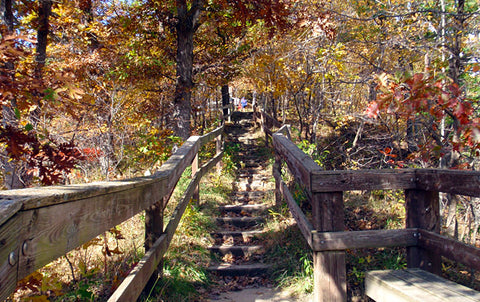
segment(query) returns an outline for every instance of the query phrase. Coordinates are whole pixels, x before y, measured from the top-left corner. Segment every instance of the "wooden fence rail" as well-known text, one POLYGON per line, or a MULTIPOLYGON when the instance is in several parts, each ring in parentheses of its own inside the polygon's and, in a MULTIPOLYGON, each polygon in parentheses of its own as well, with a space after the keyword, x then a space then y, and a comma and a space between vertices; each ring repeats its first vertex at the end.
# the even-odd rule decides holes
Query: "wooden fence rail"
POLYGON ((159 263, 169 244, 184 210, 194 193, 202 176, 220 161, 223 155, 220 140, 223 133, 223 125, 215 130, 203 136, 192 136, 168 159, 154 175, 127 180, 76 185, 32 188, 18 190, 2 191, 0 195, 0 299, 6 299, 16 287, 17 282, 31 273, 142 211, 146 209, 146 237, 152 239, 152 243, 141 262, 121 285, 118 291, 108 301, 135 301, 159 263), (163 211, 173 190, 185 169, 197 160, 200 148, 216 138, 216 156, 194 173, 192 180, 167 227, 163 231, 163 211), (160 221, 150 225, 158 228, 151 228, 147 225, 148 215, 153 215, 149 220, 160 221))
POLYGON ((439 192, 480 197, 480 172, 432 169, 407 169, 336 171, 324 171, 307 155, 300 150, 290 139, 285 127, 281 127, 282 131, 272 132, 271 125, 280 128, 278 123, 271 122, 267 125, 262 123, 270 119, 263 111, 258 116, 266 135, 272 137, 275 154, 273 173, 276 183, 276 197, 277 203, 285 200, 302 233, 313 252, 314 274, 314 301, 346 301, 345 249, 407 246, 407 266, 420 268, 438 274, 441 268, 441 256, 464 264, 475 269, 480 269, 480 249, 440 235, 440 227, 439 192), (346 232, 344 226, 343 192, 359 190, 400 190, 405 190, 406 229, 357 231, 346 232), (285 163, 295 180, 304 187, 312 208, 312 220, 308 220, 293 198, 282 178, 282 166, 285 163))

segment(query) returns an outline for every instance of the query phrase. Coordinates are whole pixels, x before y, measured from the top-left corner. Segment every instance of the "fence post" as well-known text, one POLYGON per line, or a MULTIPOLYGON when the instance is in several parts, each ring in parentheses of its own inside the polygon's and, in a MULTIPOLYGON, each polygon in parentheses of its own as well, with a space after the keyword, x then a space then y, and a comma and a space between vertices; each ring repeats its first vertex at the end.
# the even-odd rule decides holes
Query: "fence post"
MULTIPOLYGON (((199 166, 199 154, 198 152, 193 160, 191 167, 192 167, 191 179, 192 177, 192 180, 195 176, 198 170, 199 166)), ((197 185, 194 190, 192 197, 192 198, 194 202, 198 207, 199 203, 199 185, 197 185)))
MULTIPOLYGON (((216 137, 216 155, 218 155, 222 150, 222 134, 221 134, 216 137)), ((219 161, 216 166, 217 173, 220 173, 221 171, 221 161, 219 161)))
POLYGON ((261 118, 260 117, 261 123, 261 127, 264 132, 265 136, 265 143, 266 147, 269 147, 268 135, 267 130, 266 120, 263 112, 260 112, 261 118))
POLYGON ((275 160, 273 165, 273 169, 272 173, 275 179, 275 203, 276 207, 281 206, 283 199, 283 195, 280 190, 281 183, 282 177, 281 169, 282 167, 282 160, 279 154, 275 151, 275 160))
MULTIPOLYGON (((157 202, 145 210, 145 241, 144 243, 145 251, 147 251, 153 246, 155 242, 163 233, 163 227, 164 223, 163 218, 163 213, 164 205, 166 202, 163 198, 162 201, 157 202)), ((158 279, 162 277, 163 273, 163 261, 161 261, 155 271, 150 278, 145 288, 146 293, 152 288, 153 288, 158 279)))
MULTIPOLYGON (((313 253, 314 277, 314 301, 317 302, 338 302, 347 300, 346 287, 346 278, 345 255, 345 251, 325 252, 314 252, 313 253)), ((312 193, 312 219, 313 227, 318 231, 325 232, 340 231, 344 231, 344 215, 343 192, 332 192, 328 193, 312 193)))
MULTIPOLYGON (((413 189, 411 190, 405 190, 406 226, 408 228, 419 228, 436 233, 440 233, 440 219, 439 196, 438 192, 413 189)), ((407 267, 412 268, 419 268, 437 274, 441 274, 441 256, 434 252, 415 246, 412 247, 407 247, 407 267)))

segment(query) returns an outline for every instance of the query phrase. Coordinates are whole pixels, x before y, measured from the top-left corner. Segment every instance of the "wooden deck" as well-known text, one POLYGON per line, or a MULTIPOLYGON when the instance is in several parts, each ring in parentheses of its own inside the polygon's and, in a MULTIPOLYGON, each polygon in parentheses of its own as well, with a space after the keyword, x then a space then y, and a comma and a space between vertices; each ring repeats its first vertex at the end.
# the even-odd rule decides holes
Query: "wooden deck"
POLYGON ((378 302, 384 301, 387 302, 393 301, 400 302, 438 302, 442 301, 455 302, 467 302, 480 301, 480 292, 476 291, 420 269, 408 269, 406 270, 389 270, 373 271, 367 272, 365 281, 366 289, 366 294, 371 298, 378 302))

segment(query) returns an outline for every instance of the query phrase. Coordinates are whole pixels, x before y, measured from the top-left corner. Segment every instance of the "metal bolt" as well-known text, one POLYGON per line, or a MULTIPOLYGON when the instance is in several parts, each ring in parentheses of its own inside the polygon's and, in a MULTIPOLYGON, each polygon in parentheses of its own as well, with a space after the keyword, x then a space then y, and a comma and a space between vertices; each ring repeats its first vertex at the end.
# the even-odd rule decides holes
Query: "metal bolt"
POLYGON ((15 252, 11 252, 8 257, 8 261, 11 266, 14 266, 15 265, 17 261, 17 257, 15 252))
POLYGON ((22 253, 24 256, 27 255, 29 246, 27 241, 25 241, 22 246, 22 253))

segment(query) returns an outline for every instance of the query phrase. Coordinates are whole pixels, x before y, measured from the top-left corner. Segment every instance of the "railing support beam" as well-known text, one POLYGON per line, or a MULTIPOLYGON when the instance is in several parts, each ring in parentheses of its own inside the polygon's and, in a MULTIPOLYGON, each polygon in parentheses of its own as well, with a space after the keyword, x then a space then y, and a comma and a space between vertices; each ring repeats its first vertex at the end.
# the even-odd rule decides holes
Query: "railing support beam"
MULTIPOLYGON (((144 244, 145 248, 145 251, 149 251, 153 246, 156 241, 163 234, 164 218, 163 220, 164 203, 167 202, 163 200, 154 204, 148 208, 145 212, 145 240, 144 244)), ((153 288, 158 278, 161 278, 163 274, 163 261, 161 261, 145 286, 145 290, 148 291, 153 288)))
MULTIPOLYGON (((345 255, 344 251, 336 252, 326 251, 328 252, 313 252, 314 276, 314 302, 341 302, 346 301, 347 297, 346 290, 346 278, 345 255)), ((318 231, 324 232, 339 231, 344 231, 344 217, 343 192, 334 192, 330 193, 312 193, 312 219, 313 227, 318 231)))
MULTIPOLYGON (((191 178, 194 179, 199 168, 199 154, 197 153, 193 160, 191 167, 192 171, 191 169, 192 173, 191 178)), ((200 194, 199 193, 199 186, 197 185, 194 190, 192 198, 194 203, 194 204, 198 206, 200 204, 199 199, 200 194)))
MULTIPOLYGON (((406 205, 406 228, 415 228, 424 229, 431 232, 440 233, 440 223, 439 196, 438 192, 414 189, 412 190, 405 190, 406 205)), ((410 247, 407 247, 407 268, 419 268, 437 274, 441 274, 441 256, 433 250, 427 250, 417 246, 410 247)))

